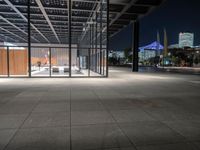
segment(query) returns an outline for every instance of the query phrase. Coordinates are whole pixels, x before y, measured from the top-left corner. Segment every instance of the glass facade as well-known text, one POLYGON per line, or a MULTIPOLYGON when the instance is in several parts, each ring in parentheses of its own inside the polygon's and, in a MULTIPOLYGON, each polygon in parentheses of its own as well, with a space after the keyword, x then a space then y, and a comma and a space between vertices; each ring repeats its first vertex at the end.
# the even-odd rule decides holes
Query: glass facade
POLYGON ((5 12, 9 8, 9 15, 6 13, 0 15, 0 72, 0 77, 108 77, 107 64, 107 56, 108 52, 107 48, 108 34, 108 4, 107 0, 103 0, 95 1, 97 0, 83 1, 59 0, 55 1, 45 0, 21 0, 17 1, 11 0, 0 1, 0 8, 5 7, 5 12))

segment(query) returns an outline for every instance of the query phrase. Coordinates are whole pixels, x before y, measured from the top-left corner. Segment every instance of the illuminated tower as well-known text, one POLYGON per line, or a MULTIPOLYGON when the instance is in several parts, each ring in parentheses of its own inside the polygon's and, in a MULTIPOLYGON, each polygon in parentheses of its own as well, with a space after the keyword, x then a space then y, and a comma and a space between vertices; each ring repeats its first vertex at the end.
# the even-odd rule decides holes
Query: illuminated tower
POLYGON ((179 46, 180 48, 189 47, 193 47, 194 43, 194 34, 192 33, 187 32, 185 33, 180 33, 179 36, 179 46))

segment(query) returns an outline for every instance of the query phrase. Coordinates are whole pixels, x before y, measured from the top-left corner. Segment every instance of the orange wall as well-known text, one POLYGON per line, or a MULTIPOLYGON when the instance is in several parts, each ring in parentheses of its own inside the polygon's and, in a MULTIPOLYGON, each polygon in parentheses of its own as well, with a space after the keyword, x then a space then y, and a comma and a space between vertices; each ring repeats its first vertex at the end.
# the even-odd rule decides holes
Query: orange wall
POLYGON ((27 52, 26 48, 25 50, 14 50, 10 49, 9 52, 9 61, 10 75, 27 75, 28 71, 28 61, 27 52))
POLYGON ((7 75, 7 50, 3 49, 0 49, 0 75, 7 75))
MULTIPOLYGON (((10 75, 27 75, 28 71, 28 62, 27 51, 26 49, 22 50, 16 50, 10 49, 9 52, 9 69, 10 75)), ((7 58, 6 49, 0 49, 0 75, 8 74, 7 73, 7 58)))

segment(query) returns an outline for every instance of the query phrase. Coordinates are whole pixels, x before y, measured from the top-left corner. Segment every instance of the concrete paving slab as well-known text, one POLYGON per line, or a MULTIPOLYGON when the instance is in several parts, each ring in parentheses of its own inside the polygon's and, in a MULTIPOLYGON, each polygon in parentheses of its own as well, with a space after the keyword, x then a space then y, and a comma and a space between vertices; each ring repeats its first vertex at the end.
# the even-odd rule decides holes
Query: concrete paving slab
POLYGON ((168 125, 171 128, 185 137, 189 140, 200 140, 200 120, 177 120, 175 121, 165 121, 164 123, 168 125))
POLYGON ((122 123, 134 122, 141 121, 152 121, 156 120, 147 113, 140 109, 133 109, 131 110, 119 110, 111 111, 111 113, 114 117, 117 122, 122 123))
POLYGON ((140 145, 159 144, 163 144, 174 143, 178 142, 185 141, 185 138, 168 127, 161 123, 157 121, 141 121, 143 122, 126 123, 120 124, 120 126, 124 132, 130 139, 134 144, 138 146, 140 145))
POLYGON ((72 115, 71 117, 72 125, 85 125, 98 124, 113 123, 114 121, 112 117, 108 112, 104 111, 73 111, 71 115, 72 115))
POLYGON ((138 150, 199 150, 194 144, 190 143, 174 143, 176 144, 172 144, 156 145, 151 145, 147 146, 137 147, 138 150))
POLYGON ((16 129, 20 127, 23 123, 28 115, 24 115, 20 114, 19 115, 15 114, 11 115, 2 115, 1 113, 0 118, 0 129, 16 129))
POLYGON ((65 149, 69 148, 69 135, 67 132, 67 128, 33 128, 29 129, 23 129, 19 130, 15 136, 12 140, 8 145, 5 150, 37 150, 67 150, 65 149))
POLYGON ((22 127, 23 128, 29 128, 46 127, 64 127, 69 126, 70 120, 69 113, 65 112, 54 112, 56 113, 50 112, 45 112, 43 113, 33 113, 27 118, 22 127))
POLYGON ((12 138, 16 132, 16 129, 9 129, 5 130, 0 130, 0 140, 1 138, 0 143, 0 150, 4 150, 4 149, 9 142, 12 138))
POLYGON ((96 125, 82 126, 72 127, 72 149, 77 150, 96 149, 115 148, 126 146, 131 146, 131 144, 127 138, 116 125, 108 125, 104 124, 106 125, 96 125))
POLYGON ((135 73, 129 72, 127 68, 110 68, 110 73, 109 78, 33 78, 20 78, 0 79, 0 149, 7 150, 56 150, 69 149, 71 138, 72 144, 72 150, 129 150, 142 149, 147 150, 155 149, 186 150, 199 148, 200 134, 199 128, 200 112, 199 94, 200 84, 198 84, 200 80, 199 76, 168 73, 135 73))

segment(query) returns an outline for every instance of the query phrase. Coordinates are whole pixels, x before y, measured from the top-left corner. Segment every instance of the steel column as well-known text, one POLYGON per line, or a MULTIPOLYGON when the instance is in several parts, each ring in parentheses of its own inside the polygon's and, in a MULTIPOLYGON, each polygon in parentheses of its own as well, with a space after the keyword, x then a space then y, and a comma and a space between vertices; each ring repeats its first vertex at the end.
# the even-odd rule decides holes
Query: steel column
POLYGON ((95 30, 95 63, 96 61, 95 66, 95 72, 98 72, 98 62, 97 57, 98 59, 97 55, 98 51, 97 50, 97 43, 98 45, 97 36, 97 32, 98 34, 97 30, 98 26, 97 20, 98 12, 96 12, 96 14, 95 21, 96 19, 95 23, 96 21, 95 30))
POLYGON ((30 16, 30 0, 27 0, 27 13, 28 19, 27 23, 28 35, 28 76, 31 77, 31 31, 30 16))
POLYGON ((133 22, 133 26, 132 41, 132 72, 138 72, 138 57, 139 41, 139 30, 140 30, 139 28, 140 24, 139 26, 139 21, 137 20, 133 22))
POLYGON ((91 27, 93 25, 89 25, 89 32, 88 30, 89 34, 89 43, 88 56, 88 76, 90 76, 91 62, 91 41, 92 37, 91 32, 92 34, 91 27))
POLYGON ((88 75, 90 78, 90 67, 91 69, 90 64, 91 66, 90 62, 91 63, 90 59, 91 59, 90 55, 91 51, 90 47, 88 50, 88 75))
POLYGON ((101 0, 100 5, 100 74, 102 74, 102 31, 103 27, 102 22, 102 9, 103 5, 102 0, 101 0))
POLYGON ((94 70, 94 61, 93 57, 94 53, 94 41, 93 43, 94 35, 94 22, 91 26, 91 49, 92 47, 91 56, 91 63, 92 67, 91 68, 93 72, 94 70))
POLYGON ((9 61, 9 47, 7 45, 7 75, 9 78, 10 74, 9 61))
POLYGON ((51 57, 52 52, 51 54, 51 48, 49 48, 49 71, 50 77, 52 76, 51 69, 52 67, 51 63, 51 59, 52 55, 51 57))
POLYGON ((71 9, 71 0, 68 0, 68 32, 69 36, 68 34, 69 38, 68 36, 69 40, 68 38, 69 42, 68 45, 69 43, 69 77, 71 77, 71 71, 72 73, 71 68, 72 70, 71 65, 71 14, 72 16, 71 9))
POLYGON ((111 1, 107 0, 107 38, 106 36, 107 40, 106 43, 107 41, 106 50, 106 77, 108 77, 108 71, 109 73, 108 68, 108 59, 109 45, 109 35, 110 37, 109 32, 109 22, 110 24, 109 17, 109 8, 110 2, 111 1))

